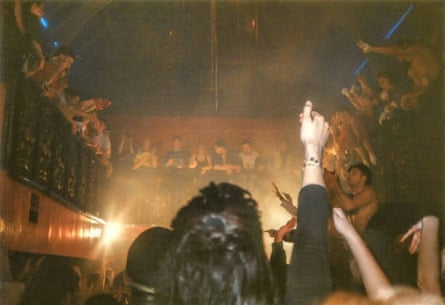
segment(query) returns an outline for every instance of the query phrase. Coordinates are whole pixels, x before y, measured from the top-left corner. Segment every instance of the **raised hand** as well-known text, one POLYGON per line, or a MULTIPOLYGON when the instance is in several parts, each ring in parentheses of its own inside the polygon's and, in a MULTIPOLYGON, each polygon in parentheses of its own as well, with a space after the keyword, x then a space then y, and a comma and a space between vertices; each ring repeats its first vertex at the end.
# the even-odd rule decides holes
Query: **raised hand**
POLYGON ((329 124, 325 121, 324 117, 317 112, 313 111, 312 101, 306 101, 305 105, 302 112, 299 117, 301 125, 300 134, 300 138, 305 147, 307 153, 313 153, 317 155, 313 156, 309 156, 320 160, 321 155, 321 151, 325 145, 329 135, 329 124))
POLYGON ((423 226, 422 220, 413 225, 400 239, 399 242, 402 243, 406 241, 409 237, 412 237, 408 250, 410 254, 413 254, 417 252, 419 244, 420 244, 422 234, 423 226))
POLYGON ((369 44, 364 42, 365 41, 360 40, 357 42, 357 46, 365 53, 369 53, 371 52, 371 48, 369 44))

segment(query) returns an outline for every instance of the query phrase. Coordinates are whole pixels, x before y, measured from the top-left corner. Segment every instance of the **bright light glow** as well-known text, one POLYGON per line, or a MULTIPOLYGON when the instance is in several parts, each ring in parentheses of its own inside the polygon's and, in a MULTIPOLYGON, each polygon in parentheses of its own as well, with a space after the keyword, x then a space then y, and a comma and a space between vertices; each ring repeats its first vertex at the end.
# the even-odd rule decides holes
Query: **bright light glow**
POLYGON ((49 25, 45 18, 41 17, 43 18, 40 18, 40 23, 45 29, 49 27, 49 25))
POLYGON ((101 237, 102 233, 102 229, 100 228, 91 228, 89 233, 89 237, 92 238, 97 238, 101 237))
POLYGON ((103 238, 104 241, 108 243, 111 242, 119 237, 120 234, 122 229, 122 225, 118 223, 116 223, 110 222, 112 223, 107 223, 105 227, 105 232, 103 238))
POLYGON ((87 237, 86 234, 89 233, 85 230, 84 229, 82 226, 80 229, 79 227, 79 230, 78 237, 79 235, 80 239, 84 239, 82 238, 87 237))
POLYGON ((59 42, 55 41, 54 40, 53 45, 54 47, 58 47, 59 46, 59 42))
POLYGON ((5 227, 5 223, 2 217, 0 215, 0 233, 4 231, 5 227))

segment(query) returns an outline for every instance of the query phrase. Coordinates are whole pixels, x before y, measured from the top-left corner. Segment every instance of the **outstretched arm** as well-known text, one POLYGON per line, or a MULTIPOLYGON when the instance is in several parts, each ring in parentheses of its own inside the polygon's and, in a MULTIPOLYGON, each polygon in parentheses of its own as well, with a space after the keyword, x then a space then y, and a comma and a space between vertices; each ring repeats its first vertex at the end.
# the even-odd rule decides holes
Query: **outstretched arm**
POLYGON ((388 298, 393 294, 393 290, 386 276, 357 232, 347 219, 346 216, 341 208, 333 208, 333 217, 335 228, 343 237, 346 241, 358 266, 362 280, 369 298, 376 300, 380 300, 388 298))
POLYGON ((22 7, 21 0, 14 0, 14 13, 16 25, 20 32, 20 33, 24 35, 26 31, 23 20, 22 15, 22 7))
POLYGON ((387 55, 400 56, 404 56, 409 55, 407 50, 404 48, 397 46, 372 46, 365 42, 361 40, 357 41, 357 46, 365 53, 372 53, 370 52, 377 53, 387 55))
POLYGON ((331 292, 332 285, 327 250, 327 222, 330 212, 326 189, 324 184, 321 163, 322 151, 328 137, 329 127, 323 116, 312 110, 312 103, 308 100, 300 117, 301 128, 300 135, 305 152, 305 156, 302 181, 302 188, 300 192, 297 216, 299 222, 296 232, 293 236, 294 246, 288 272, 286 290, 284 305, 307 305, 319 302, 331 292))

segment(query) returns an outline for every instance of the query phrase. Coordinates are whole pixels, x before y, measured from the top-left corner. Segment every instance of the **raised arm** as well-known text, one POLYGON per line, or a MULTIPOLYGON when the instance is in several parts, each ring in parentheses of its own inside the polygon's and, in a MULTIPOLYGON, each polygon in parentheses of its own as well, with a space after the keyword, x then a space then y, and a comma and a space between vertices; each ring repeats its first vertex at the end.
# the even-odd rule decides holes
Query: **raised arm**
POLYGON ((343 237, 346 241, 358 266, 362 280, 369 298, 376 300, 381 300, 386 299, 393 294, 393 290, 386 276, 367 247, 365 243, 361 238, 350 222, 347 220, 346 216, 341 208, 333 208, 333 217, 335 228, 343 237))
POLYGON ((372 46, 367 43, 363 41, 359 40, 356 45, 365 53, 377 53, 387 55, 400 56, 404 56, 411 55, 409 51, 405 48, 397 46, 372 46))
POLYGON ((329 134, 328 125, 320 114, 312 110, 312 102, 306 101, 303 112, 300 116, 301 127, 300 132, 301 141, 304 147, 305 153, 302 181, 302 188, 300 192, 297 216, 299 222, 296 232, 293 236, 294 246, 288 272, 286 290, 284 305, 303 305, 314 304, 322 300, 331 292, 332 286, 329 263, 327 253, 327 221, 330 213, 330 209, 324 184, 321 163, 322 151, 329 134))
POLYGON ((26 30, 24 24, 22 14, 22 5, 21 0, 14 0, 14 14, 16 25, 20 32, 24 35, 26 32, 26 30))

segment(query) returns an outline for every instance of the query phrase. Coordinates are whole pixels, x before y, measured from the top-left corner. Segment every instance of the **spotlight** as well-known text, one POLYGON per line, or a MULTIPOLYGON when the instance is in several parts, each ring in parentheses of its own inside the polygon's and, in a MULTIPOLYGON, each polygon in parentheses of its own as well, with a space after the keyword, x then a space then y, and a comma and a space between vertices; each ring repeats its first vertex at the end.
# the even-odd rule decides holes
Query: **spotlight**
POLYGON ((103 237, 103 241, 107 243, 109 243, 119 238, 120 235, 122 230, 122 225, 118 223, 110 222, 105 225, 105 231, 103 237))

